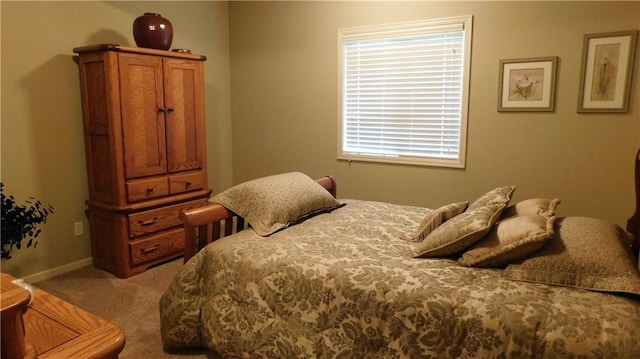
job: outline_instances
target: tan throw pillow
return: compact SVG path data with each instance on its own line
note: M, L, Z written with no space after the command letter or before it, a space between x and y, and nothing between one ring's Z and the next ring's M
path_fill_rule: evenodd
M521 201L517 203L506 208L502 214L501 218L505 218L510 217L517 215L530 214L541 214L545 213L551 215L555 215L555 210L560 201L557 199L534 198Z
M526 257L542 248L546 242L553 234L553 225L555 218L555 209L561 201L557 199L549 200L532 199L520 202L513 206L508 207L505 212L512 208L514 214L505 217L505 213L501 215L501 220L497 222L487 236L474 245L459 258L459 263L464 266L487 267L501 267Z
M640 274L631 251L631 244L632 236L617 225L602 219L583 217L567 217L556 219L554 227L555 234L541 250L518 264L510 264L503 273L504 277L512 280L525 281L554 285L580 288L596 291L640 294Z
M451 255L462 251L475 243L487 235L496 221L498 220L504 208L508 205L516 186L506 186L494 189L481 197L482 201L475 201L476 207L471 210L471 206L464 212L445 222L434 230L423 240L415 251L415 257L439 257Z
M403 237L404 240L417 242L422 240L437 227L446 221L464 212L468 205L468 200L463 202L458 202L445 205L438 208L429 213L422 221L417 232L412 236Z
M344 205L339 202L323 187L305 174L298 172L291 172L261 178L242 183L212 197L211 201L221 204L233 212L246 219L256 232L262 236L267 236L314 214L328 211Z
M468 206L467 211L473 210L477 208L483 207L494 204L500 205L506 207L509 203L514 190L516 189L516 186L502 186L491 190L482 195Z

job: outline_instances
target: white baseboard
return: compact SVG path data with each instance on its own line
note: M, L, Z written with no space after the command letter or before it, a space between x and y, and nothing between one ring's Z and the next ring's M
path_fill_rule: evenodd
M30 283L35 283L52 277L58 275L66 273L92 264L92 256L84 259L70 263L54 268L44 271L33 274L22 278L25 282Z

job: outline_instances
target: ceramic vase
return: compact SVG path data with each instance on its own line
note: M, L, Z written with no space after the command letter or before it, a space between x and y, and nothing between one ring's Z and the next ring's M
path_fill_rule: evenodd
M156 13L143 13L145 14L136 18L133 24L133 33L136 44L140 47L164 50L168 50L171 46L173 38L173 32L172 25L169 20Z

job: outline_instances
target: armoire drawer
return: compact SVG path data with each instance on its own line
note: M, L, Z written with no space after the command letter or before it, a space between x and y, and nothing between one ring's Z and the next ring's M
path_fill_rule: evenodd
M204 188L204 174L201 170L197 172L177 175L173 175L169 177L170 189L171 194L176 194L190 191L199 190Z
M164 257L169 257L175 254L184 252L184 229L180 228L171 231L155 235L149 238L133 242L130 245L130 253L132 266L138 265L146 262Z
M165 177L160 178L150 179L128 181L126 185L127 190L128 202L134 202L141 201L169 195L169 180Z
M168 206L151 210L134 213L128 215L129 227L129 237L134 238L147 235L174 227L181 226L182 222L178 214L183 210L191 209L200 207L208 203L207 199L192 201Z

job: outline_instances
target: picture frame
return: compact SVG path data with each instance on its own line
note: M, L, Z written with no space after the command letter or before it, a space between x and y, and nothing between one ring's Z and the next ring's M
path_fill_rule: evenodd
M498 107L498 112L551 112L555 111L556 84L558 60L558 56L540 57L500 60Z
M638 34L637 30L625 31L589 34L584 36L580 86L577 113L628 113L630 93Z

